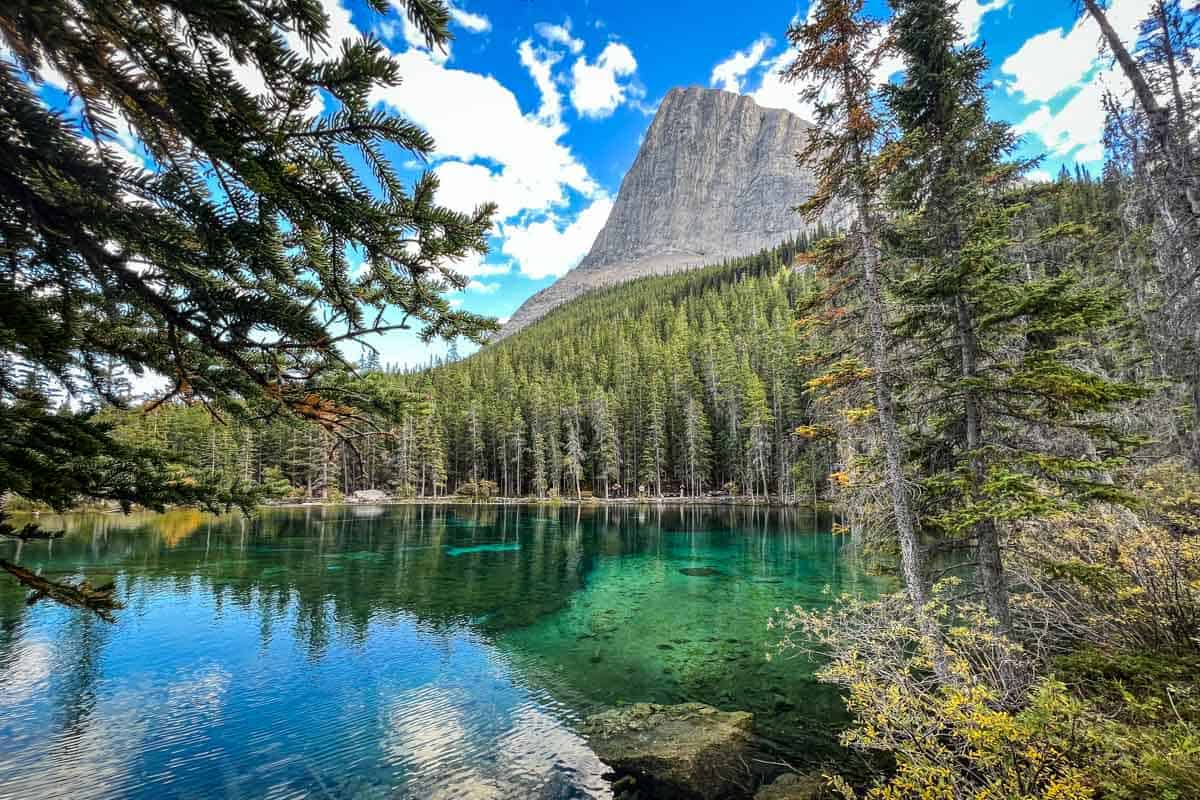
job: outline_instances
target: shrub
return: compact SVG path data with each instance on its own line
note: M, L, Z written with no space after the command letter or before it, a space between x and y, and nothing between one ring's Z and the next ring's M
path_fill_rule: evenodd
M1177 474L1171 466L1150 471L1134 488L1141 503L1138 516L1125 509L1098 505L1083 512L1059 515L1020 526L1013 537L1010 569L1024 589L1013 604L1022 637L1060 650L1086 644L1136 651L1200 652L1200 491L1196 475Z
M926 611L938 620L943 637L935 653L918 631L915 610L905 594L891 594L871 603L845 596L824 612L810 612L800 607L777 611L770 625L781 632L780 652L811 652L829 660L818 678L842 687L856 723L841 735L844 744L853 748L888 751L896 758L897 770L889 780L867 791L866 797L878 800L944 800L1006 798L1071 800L1090 797L1079 771L1060 749L1047 742L1028 713L1070 715L1077 704L1052 685L1035 685L1033 666L1021 647L999 633L982 608L965 604L954 610L950 600L960 584L956 579L940 582ZM945 659L948 678L938 678L934 673L934 657ZM835 778L834 785L848 798L856 795L844 781ZM1021 712L1031 694L1037 702Z
M830 660L818 677L842 687L856 723L841 736L848 747L889 752L895 758L896 771L860 794L840 777L830 781L843 797L873 800L1181 800L1200 796L1200 685L1196 684L1200 658L1166 659L1154 655L1114 657L1091 650L1044 665L1006 637L999 636L981 609L965 604L952 613L948 601L956 583L939 584L931 608L942 624L944 653L950 668L948 681L933 677L931 653L920 645L912 607L904 595L890 595L872 603L844 597L825 612L815 613L799 608L778 611L771 624L781 631L781 652L814 651Z
M292 498L301 495L302 491L292 486L278 466L270 466L264 472L260 486L263 496L268 499L277 499Z
M1128 482L1139 500L1138 513L1101 504L1078 513L1064 513L1019 526L1008 541L1010 578L1021 590L1013 597L1013 637L1001 636L982 608L962 599L958 580L938 583L925 616L936 620L939 636L920 636L914 608L903 593L870 602L844 597L823 613L797 608L777 611L770 625L780 631L780 652L812 652L828 660L818 677L842 687L856 723L842 735L849 747L886 751L895 758L896 771L865 791L870 800L1182 800L1200 797L1200 478L1167 464ZM859 796L845 781L835 777L831 782L847 799Z
M26 513L50 511L51 507L45 503L37 501L32 501L16 493L9 493L0 498L0 509L12 513Z

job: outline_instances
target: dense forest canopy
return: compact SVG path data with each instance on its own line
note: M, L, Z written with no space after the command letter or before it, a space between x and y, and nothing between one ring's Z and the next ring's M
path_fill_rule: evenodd
M281 422L271 426L215 426L201 408L176 407L148 415L122 415L120 437L167 452L200 452L200 468L227 480L261 481L268 470L311 497L378 487L403 496L441 496L486 480L507 496L574 496L579 486L600 496L689 495L732 489L761 497L778 494L789 500L810 495L814 479L824 485L830 453L792 434L806 420L805 374L794 367L803 345L791 311L798 299L813 291L815 277L798 262L803 242L700 271L662 278L646 278L613 290L592 294L556 311L539 324L469 358L418 372L371 371L370 359L364 360L369 382L409 401L399 405L389 433L369 436L359 446L361 461L318 428Z
M148 414L119 413L121 440L167 452L197 454L192 469L226 483L272 483L272 492L319 498L378 488L399 496L437 497L489 481L485 491L509 497L575 497L577 487L598 497L740 495L808 504L849 490L852 453L838 450L835 425L869 431L869 414L861 408L831 420L834 398L825 397L827 364L844 364L858 339L838 332L858 328L858 312L826 301L843 282L820 271L807 238L760 254L680 275L650 278L591 294L555 311L539 324L470 357L418 371L387 370L371 353L358 364L373 392L399 397L393 416L350 449L318 427L278 419L270 425L219 423L200 406L173 405ZM1130 311L1118 292L1129 276L1111 268L1113 249L1122 238L1118 213L1119 177L1095 178L1081 169L1048 185L1030 188L1022 225L1034 232L1074 226L1088 235L1056 242L1057 258L1087 272L1114 312ZM1146 382L1156 378L1136 331L1113 328L1108 357L1128 380ZM1164 397L1168 412L1154 432L1160 449L1177 451L1187 446L1187 414Z

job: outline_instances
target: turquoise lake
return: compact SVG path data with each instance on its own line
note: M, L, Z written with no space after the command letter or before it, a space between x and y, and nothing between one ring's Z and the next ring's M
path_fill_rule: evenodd
M251 519L179 510L166 514L42 516L43 525L65 527L67 537L51 542L0 542L0 556L51 577L115 581L124 606L113 623L44 601L27 607L25 589L0 572L0 798L574 798L609 797L603 766L577 732L585 715L622 703L697 701L754 712L757 731L798 764L837 756L836 733L845 720L838 694L812 679L814 663L765 658L773 640L765 622L777 605L823 606L841 592L875 595L893 583L865 572L849 544L799 513L735 507L574 508L410 505L266 510Z

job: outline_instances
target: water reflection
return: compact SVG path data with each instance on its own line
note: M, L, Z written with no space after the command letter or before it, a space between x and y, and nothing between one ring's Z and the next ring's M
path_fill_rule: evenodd
M159 516L85 515L42 523L66 525L69 534L59 541L0 545L0 554L52 577L113 578L126 608L112 626L81 612L44 604L28 608L17 585L0 581L0 797L175 797L604 797L603 768L575 731L580 716L616 702L696 700L755 711L761 729L803 752L829 745L840 714L837 697L811 680L811 664L768 664L763 658L769 609L785 603L823 604L831 591L878 592L880 581L865 574L835 536L811 533L811 519L764 509L395 506L274 510L251 520L178 511Z

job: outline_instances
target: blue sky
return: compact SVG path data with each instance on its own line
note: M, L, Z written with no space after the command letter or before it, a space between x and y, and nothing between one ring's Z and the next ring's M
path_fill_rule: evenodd
M439 147L431 164L419 165L401 151L392 158L412 176L419 168L433 168L442 180L441 203L465 209L490 198L501 205L490 255L456 265L473 278L470 286L453 297L462 307L504 319L525 299L579 262L604 221L656 106L669 89L679 86L716 86L754 96L762 106L785 107L805 116L796 87L782 84L775 73L788 59L784 33L791 19L807 14L808 0L785 2L747 0L734 7L706 0L693 1L682 14L678 3L503 0L455 0L450 52L429 52L395 7L382 17L355 0L323 0L335 40L369 31L379 36L399 60L404 84L378 93L374 101L415 121L431 132ZM1079 21L1074 0L962 0L958 13L967 38L982 43L991 61L992 110L1024 134L1023 155L1046 153L1045 175L1078 161L1099 168L1103 117L1100 102L1105 87L1124 93L1125 85L1109 63L1096 59L1098 32L1090 20ZM446 351L444 344L428 348L401 332L377 342L384 362L416 365ZM1151 0L1111 0L1110 17L1128 42ZM870 0L878 17L888 16L883 0ZM257 76L239 75L252 88Z
M457 297L466 308L506 319L524 299L578 262L600 228L658 102L672 86L716 86L753 95L762 104L803 113L796 87L782 84L774 74L788 60L784 33L791 18L807 14L809 2L742 2L733 15L728 5L700 0L681 13L676 3L459 0L449 55L429 54L406 39L404 24L373 23L413 76L409 87L382 101L427 127L441 146L435 167L444 182L443 202L464 205L489 196L502 204L494 251L481 263L463 265L475 281ZM991 61L992 111L1024 133L1023 154L1048 153L1042 169L1051 175L1064 163L1101 164L1102 87L1125 88L1108 63L1096 60L1098 33L1089 20L1080 22L1072 0L963 0L958 12L967 36L983 44ZM1113 0L1112 21L1128 38L1148 8L1149 0ZM383 346L385 360L421 363L428 355L400 336ZM460 116L444 110L449 97L474 109ZM372 25L369 15L352 9L355 24ZM886 18L887 6L879 1L874 12Z

